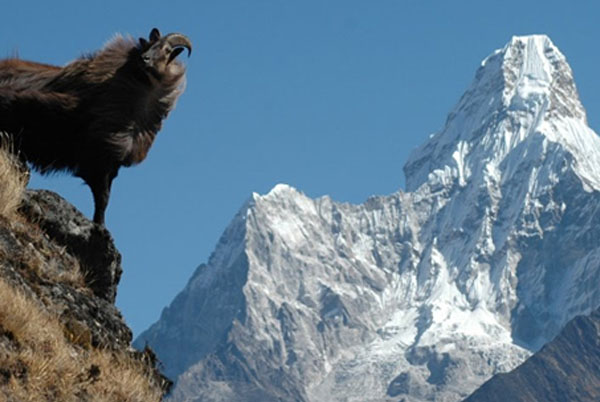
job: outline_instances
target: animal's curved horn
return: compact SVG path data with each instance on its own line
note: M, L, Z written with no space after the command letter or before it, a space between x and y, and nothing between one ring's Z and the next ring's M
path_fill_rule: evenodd
M189 38L182 34L176 33L172 33L163 37L162 40L169 44L173 48L180 48L182 47L188 49L188 58L191 54L192 50L192 44Z

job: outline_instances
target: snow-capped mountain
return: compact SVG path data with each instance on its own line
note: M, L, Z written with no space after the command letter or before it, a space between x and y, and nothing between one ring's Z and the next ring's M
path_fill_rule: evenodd
M414 152L405 166L407 191L370 199L362 205L339 204L326 197L313 200L287 185L279 185L266 195L254 194L229 225L207 264L201 266L155 325L138 337L137 346L147 343L155 349L169 376L177 379L172 401L383 401L458 400L465 397L494 374L511 370L554 337L570 319L600 306L600 244L600 139L586 124L585 112L579 101L571 70L564 57L546 36L517 37L483 61L472 84L448 117L445 127Z

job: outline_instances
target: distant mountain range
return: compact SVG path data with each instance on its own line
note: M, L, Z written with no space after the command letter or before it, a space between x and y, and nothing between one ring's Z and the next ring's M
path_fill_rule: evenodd
M314 200L287 185L278 185L266 195L253 194L228 226L207 263L199 267L187 285L156 322L135 341L139 348L148 342L163 363L167 375L177 381L171 401L382 401L463 400L494 375L513 370L555 337L576 316L589 314L600 306L600 138L588 127L567 60L546 36L517 37L482 61L474 80L448 117L444 128L413 152L405 166L407 191L371 198L361 205L342 204L325 197ZM566 372L576 374L587 365L576 353L598 346L597 313L589 318L576 318L558 338L514 373L492 380L472 397L478 401L486 390L516 386L534 388L541 361L548 373L563 363L580 362ZM568 342L581 343L569 349Z

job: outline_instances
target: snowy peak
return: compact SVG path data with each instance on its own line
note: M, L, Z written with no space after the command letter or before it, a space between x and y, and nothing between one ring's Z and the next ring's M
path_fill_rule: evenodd
M505 82L503 97L505 104L512 110L528 110L544 104L546 110L553 111L558 115L565 117L572 117L585 120L585 111L579 101L571 70L564 56L546 35L531 35L533 36L514 37L500 53L502 60L502 70Z
M503 109L533 113L541 111L540 107L544 107L543 112L554 111L554 116L571 117L585 120L585 112L579 100L571 69L563 55L546 35L531 35L529 36L515 36L504 48L497 50L483 60L472 84L460 101L453 113L480 108L482 112L492 113Z
M553 72L554 68L548 57L565 60L564 57L552 43L548 37L541 35L535 35L524 37L513 37L512 39L501 52L507 89L509 94L511 88L514 88L516 93L527 98L527 91L538 89L545 92L549 87L552 80Z
M514 36L503 50L505 60L516 60L515 64L520 67L520 74L516 77L520 80L526 78L535 81L539 81L543 83L550 83L552 76L552 66L546 55L552 54L557 55L561 58L565 59L548 37L544 35L533 35L529 36Z
M483 61L472 83L448 117L444 128L412 153L405 167L407 190L413 191L432 180L447 184L465 186L473 172L494 171L516 149L530 149L532 145L520 146L525 142L538 143L539 155L529 155L545 159L548 141L558 143L573 156L576 161L600 160L600 143L596 134L587 127L585 111L579 100L571 69L562 54L547 36L541 35L514 37L504 48L495 51ZM597 177L586 177L584 182L600 183ZM577 174L583 177L587 173ZM520 155L515 161L525 155Z
M255 203L263 201L268 202L277 202L277 200L283 200L295 197L297 195L301 194L298 190L287 184L279 183L274 186L267 194L261 195L255 192L252 195L252 201Z

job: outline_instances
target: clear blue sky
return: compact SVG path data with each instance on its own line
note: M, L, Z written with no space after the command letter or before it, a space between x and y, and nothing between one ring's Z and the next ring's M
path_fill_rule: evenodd
M410 151L443 126L447 114L467 87L482 59L515 35L547 33L569 59L592 129L600 128L599 67L600 3L589 1L430 1L284 0L138 1L111 0L100 2L66 1L4 1L0 29L0 56L18 54L22 58L61 65L98 48L117 32L146 36L154 25L164 32L185 32L195 42L192 56L188 61L188 87L157 139L147 160L137 167L122 170L115 181L106 221L123 256L124 272L116 301L136 335L156 320L162 310L184 286L198 264L205 262L226 225L253 191L263 193L283 181L314 197L329 194L336 200L360 203L373 194L389 194L403 187L403 166ZM56 190L90 217L93 207L89 189L79 179L63 176L33 179L30 187Z

